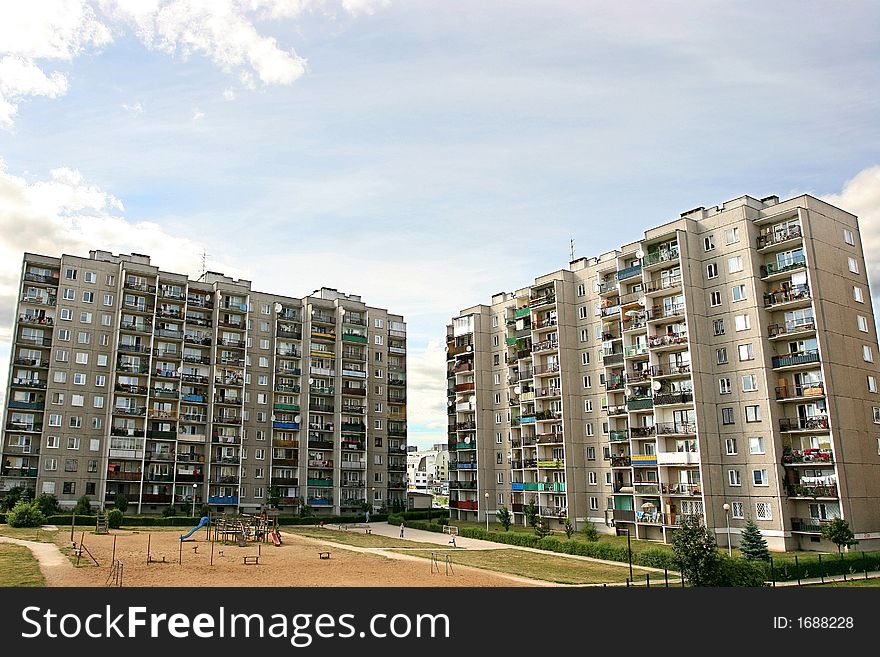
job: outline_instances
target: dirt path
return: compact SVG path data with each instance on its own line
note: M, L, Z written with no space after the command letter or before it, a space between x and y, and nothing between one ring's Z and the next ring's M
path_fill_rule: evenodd
M27 547L37 560L47 585L52 585L73 572L74 567L55 544L32 541L0 536L0 542L9 543Z

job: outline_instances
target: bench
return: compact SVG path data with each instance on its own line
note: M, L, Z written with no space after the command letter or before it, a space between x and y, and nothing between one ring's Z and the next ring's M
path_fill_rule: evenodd
M458 533L458 527L456 526L448 525L444 525L443 528L443 532L454 536L459 534Z
M371 528L367 528L363 531L365 531L365 534L371 534Z
M319 558L322 559L330 559L330 552L319 552Z
M259 565L260 556L243 556L243 563L246 565Z

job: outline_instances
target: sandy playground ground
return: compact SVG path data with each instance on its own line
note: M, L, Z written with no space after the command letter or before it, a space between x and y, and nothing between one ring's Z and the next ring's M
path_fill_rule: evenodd
M259 565L244 564L244 556L258 556L258 543L249 543L244 547L215 541L213 567L211 563L211 542L207 540L205 530L200 530L184 543L180 553L179 529L156 528L148 530L113 530L107 536L86 532L83 543L101 565L96 567L84 552L78 568L67 559L53 566L40 565L48 586L105 586L111 570L114 536L116 540L115 558L123 563L123 587L204 586L241 586L318 587L351 586L406 587L411 586L450 587L523 586L529 583L519 578L456 565L448 576L441 563L441 573L432 572L430 560L391 553L386 556L375 551L360 551L356 548L332 546L323 541L299 536L282 531L283 545L276 548L271 542L259 544ZM59 530L55 542L60 546L70 546L69 533ZM160 563L147 563L148 536L152 559ZM319 551L330 551L330 559L319 559ZM80 541L80 532L76 532L75 539Z

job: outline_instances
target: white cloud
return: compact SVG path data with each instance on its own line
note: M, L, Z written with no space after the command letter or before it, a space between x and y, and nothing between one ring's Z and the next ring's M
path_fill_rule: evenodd
M132 105L124 104L120 106L131 114L135 116L142 114L144 110L142 103L138 101Z
M445 345L438 340L430 340L424 349L408 348L407 361L407 420L409 425L445 432L447 426L446 405L446 364Z
M228 88L223 91L223 98L227 101L231 101L235 100L236 96L234 91L232 88Z
M69 61L90 47L102 47L112 40L109 30L96 16L92 7L84 0L45 0L38 3L0 3L0 125L11 127L21 101L29 97L40 96L55 98L66 93L68 85L66 74L56 71L48 73L38 64L38 60L52 60Z
M198 121L204 118L205 117L205 113L201 111L197 108L196 107L193 111L193 118L192 116L193 121Z
M354 16L362 14L373 15L378 10L388 8L391 4L391 0L342 0L342 7L348 12Z
M291 50L282 49L274 37L261 35L248 14L261 7L272 15L280 15L283 8L279 3L270 3L257 0L250 2L231 0L154 0L148 3L137 0L100 0L100 5L106 14L124 25L132 26L140 39L150 48L172 55L180 54L184 59L194 53L202 54L225 71L241 70L254 72L264 84L290 84L306 72L306 60ZM287 3L291 15L297 3Z

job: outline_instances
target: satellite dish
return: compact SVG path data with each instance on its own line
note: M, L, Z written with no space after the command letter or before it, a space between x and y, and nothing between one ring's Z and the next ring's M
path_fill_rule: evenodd
M515 386L514 389L514 393L516 394L520 394L521 390L521 387L519 386Z
M466 351L469 352L473 351L473 346L471 345L467 345L466 347Z
M654 381L653 380L652 385L653 390L658 391L662 388L662 383L659 381Z
M447 402L448 406L451 406L455 403L451 400Z
M636 253L636 257L640 259L644 258L644 253L640 248Z
M638 301L639 305L643 307L645 307L647 303L647 297L645 296L641 296Z
M338 310L340 315L344 315L346 313L346 309L344 307L340 307Z
M298 423L301 421L301 417L300 415L296 415L294 418L294 420L297 424Z
M314 379L310 378L309 378L308 382L311 386L314 382Z
M280 314L283 308L281 303L276 302L274 305L274 309L276 314Z

